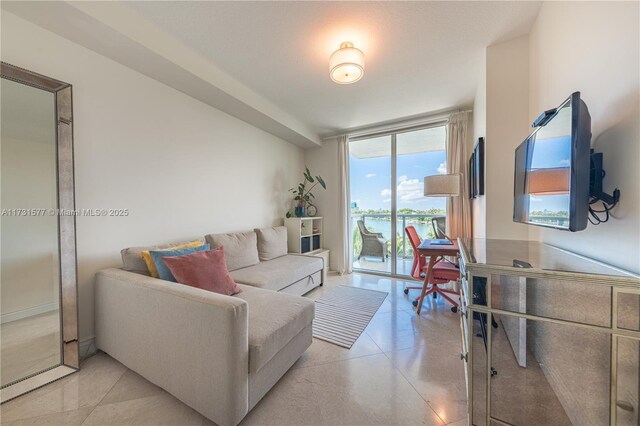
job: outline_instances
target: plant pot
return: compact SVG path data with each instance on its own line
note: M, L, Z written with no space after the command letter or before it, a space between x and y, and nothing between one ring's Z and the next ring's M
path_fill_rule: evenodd
M298 217L304 217L306 212L306 207L301 206L297 206L296 208L295 206L295 216Z

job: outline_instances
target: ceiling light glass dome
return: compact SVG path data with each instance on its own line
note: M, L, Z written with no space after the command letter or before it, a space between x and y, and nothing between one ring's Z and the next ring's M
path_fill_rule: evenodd
M364 55L362 51L355 48L351 42L343 42L338 50L333 53L330 58L330 76L333 81L339 84L348 84L355 83L363 77L364 73Z

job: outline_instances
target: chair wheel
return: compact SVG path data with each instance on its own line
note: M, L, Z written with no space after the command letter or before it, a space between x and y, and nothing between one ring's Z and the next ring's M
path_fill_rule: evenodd
M409 291L409 290L410 289L406 288L403 290L405 295L408 295Z
M490 373L492 377L497 375L498 373L492 366L491 369L491 373Z
M417 300L413 300L412 303L413 306L416 307L418 306L418 302Z
M454 306L452 308L451 306L451 310L453 313L457 313L458 311L458 307Z

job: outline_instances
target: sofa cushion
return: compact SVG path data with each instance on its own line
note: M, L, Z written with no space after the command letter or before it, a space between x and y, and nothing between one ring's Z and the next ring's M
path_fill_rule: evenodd
M175 278L167 266L162 259L163 257L187 255L199 251L205 251L210 250L210 244L204 244L197 247L191 247L179 249L153 250L148 252L153 262L157 276L157 278L167 281L176 282ZM151 276L154 276L154 272L150 270Z
M270 260L287 254L288 249L287 244L287 228L283 226L268 228L256 229L257 239L257 243L259 258L262 261Z
M159 245L135 247L131 247L121 250L121 254L124 270L149 276L150 274L149 269L142 255L143 251L159 250L168 249L179 246L183 246L193 244L194 246L204 244L200 239L196 242L192 240L187 241L177 242Z
M255 373L272 359L294 337L312 323L314 316L314 302L303 297L284 294L239 284L242 292L234 296L248 302L248 333L249 355L249 373Z
M323 269L323 259L318 257L298 255L286 255L268 261L264 261L252 266L232 271L230 274L236 282L270 290L278 291L303 278Z
M150 253L150 251L144 250L141 253L143 259L151 276L155 278L159 278L159 275L156 266ZM183 249L187 248L200 247L204 245L204 242L201 240L192 241L172 247L165 250L172 250ZM162 249L160 250L154 250L157 251L161 251L166 249Z
M239 293L241 290L230 276L225 264L224 253L224 247L218 248L206 251L200 251L184 255L163 257L162 260L175 278L177 282L183 284L225 295L231 295Z
M257 246L257 236L255 232L252 231L244 233L210 234L205 236L206 241L210 244L211 248L224 247L225 256L227 264L228 270L232 271L257 264L259 261Z

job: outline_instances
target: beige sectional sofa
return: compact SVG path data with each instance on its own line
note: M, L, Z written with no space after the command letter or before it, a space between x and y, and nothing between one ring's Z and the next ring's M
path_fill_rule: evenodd
M230 273L243 291L235 296L223 295L150 277L140 254L142 250L164 248L174 245L129 248L122 251L123 267L101 270L96 277L96 343L97 347L220 425L237 425L311 344L314 303L301 295L320 285L323 260L316 257L282 254L282 231L278 228L245 233L208 235L204 238L214 247L223 245ZM284 236L284 250L286 254L286 230Z

